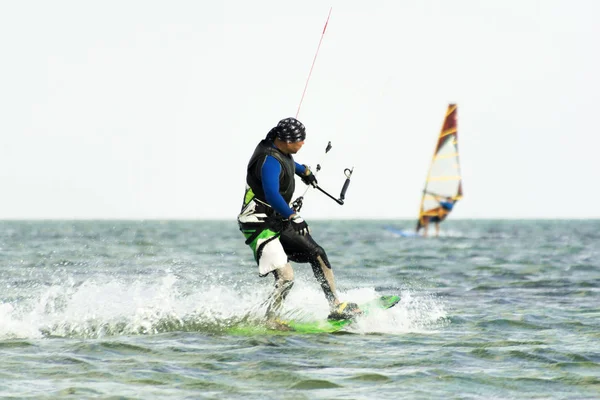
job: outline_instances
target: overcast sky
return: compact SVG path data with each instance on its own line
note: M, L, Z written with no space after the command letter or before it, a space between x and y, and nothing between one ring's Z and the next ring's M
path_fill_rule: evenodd
M243 199L246 164L257 142L282 118L295 115L330 7L332 12L298 118L307 126L307 141L295 160L313 166L321 162L320 185L337 197L344 181L343 168L356 168L343 207L316 191L307 193L302 214L307 218L416 218L423 184L448 102L458 103L458 131L464 194L452 218L507 218L600 217L599 197L600 1L582 0L333 1L222 1L4 1L0 3L0 167L0 219L29 218L149 218L235 219ZM333 149L323 158L326 142L332 141Z

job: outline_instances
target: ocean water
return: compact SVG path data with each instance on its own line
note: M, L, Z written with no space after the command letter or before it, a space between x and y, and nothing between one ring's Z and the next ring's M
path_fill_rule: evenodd
M315 239L325 248L334 267L340 298L361 303L382 294L401 294L402 300L396 307L368 315L345 332L333 334L295 334L291 332L247 335L231 334L231 328L246 323L259 323L264 312L263 302L272 287L272 277L259 278L250 251L233 221L0 221L0 398L155 399L600 399L600 220L572 221L449 220L444 224L440 238L401 237L395 229L411 229L414 221L309 221ZM327 316L327 306L307 264L294 264L296 283L284 307L284 317L319 321Z

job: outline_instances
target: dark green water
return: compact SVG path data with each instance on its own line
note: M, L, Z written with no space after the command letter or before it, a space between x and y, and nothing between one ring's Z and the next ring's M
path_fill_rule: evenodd
M271 278L258 278L256 267L234 221L111 222L107 221L55 222L0 222L0 398L152 399L420 399L443 398L470 399L600 399L600 221L460 221L448 220L440 238L404 238L390 230L411 228L414 221L312 221L313 236L329 253L342 299L362 302L381 294L400 293L402 303L387 311L370 315L345 333L309 335L285 334L242 336L227 333L231 326L260 319L264 311L261 304L271 288ZM295 318L325 319L328 307L307 265L294 264L297 280L284 311Z

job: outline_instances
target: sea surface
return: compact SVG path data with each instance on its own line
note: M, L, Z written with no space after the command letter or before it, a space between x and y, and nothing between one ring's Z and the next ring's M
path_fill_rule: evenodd
M325 248L332 263L341 299L362 303L383 294L400 294L402 300L395 308L370 314L339 334L304 334L276 331L246 335L231 333L240 324L260 324L264 311L263 302L272 288L272 277L258 278L256 265L234 221L0 221L0 398L27 399L592 399L600 399L600 220L447 220L439 238L403 237L397 232L413 228L414 221L308 221L315 239ZM296 283L284 307L284 317L319 321L327 317L327 305L308 264L294 264Z

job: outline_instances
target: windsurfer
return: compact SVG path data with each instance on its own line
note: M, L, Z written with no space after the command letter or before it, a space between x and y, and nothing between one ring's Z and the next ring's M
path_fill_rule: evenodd
M336 293L333 270L324 249L315 242L311 235L308 225L296 211L289 206L295 189L294 175L298 175L306 185L317 186L317 179L308 166L295 162L292 155L297 153L304 144L306 133L304 125L295 118L287 118L280 121L257 146L247 166L246 189L242 208L238 218L239 226L254 254L258 267L260 278L272 273L275 279L275 288L267 300L267 320L275 321L285 299L294 284L294 273L289 260L300 263L310 263L314 274L324 293L330 308L329 319L349 319L359 314L360 310L355 303L341 302Z
M439 207L427 211L427 215L422 216L422 224L424 229L423 234L424 238L428 236L428 226L431 222L435 223L436 237L440 236L439 235L440 229L440 224L449 214L452 210L455 203L455 200L451 197L446 197L445 199L440 196L435 195L434 198L439 203Z

